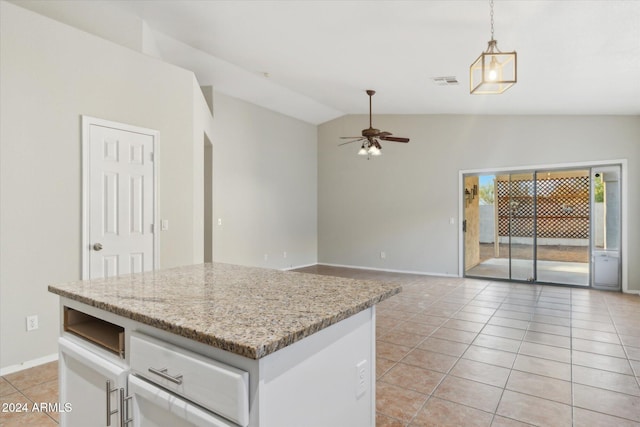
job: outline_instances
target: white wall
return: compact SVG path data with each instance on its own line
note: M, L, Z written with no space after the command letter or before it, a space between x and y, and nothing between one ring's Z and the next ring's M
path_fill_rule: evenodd
M214 261L277 268L287 268L317 263L317 127L312 125L219 93L214 93L214 130L212 135L214 168ZM222 225L217 225L218 218L222 220ZM264 260L265 253L269 259ZM287 258L283 256L286 250Z
M348 116L319 125L318 156L318 262L325 263L439 274L458 274L459 229L458 214L460 195L458 176L460 170L470 170L620 159L628 159L628 228L629 290L640 290L640 264L631 261L640 258L640 219L633 213L640 212L640 193L632 189L640 180L640 116L515 116L429 115L379 115L374 117L374 127L412 138L409 144L384 143L382 156L371 160L356 155L357 145L338 147L339 136L358 134L367 124L367 116ZM386 259L380 259L380 251L386 251ZM452 216L457 220L455 225L448 224Z
M120 45L139 51L145 50L145 43L149 37L148 30L145 26L143 21L135 15L127 12L122 7L114 7L113 2L106 0L79 1L75 0L8 0L19 6L64 23L79 29L83 31L114 42Z
M169 229L160 235L160 266L165 267L202 262L204 254L204 171L203 158L205 139L213 144L214 170L214 219L223 218L223 226L212 226L215 238L214 256L216 261L284 268L317 262L317 127L214 92L215 122L192 73L129 49L139 50L136 23L132 23L124 40L113 39L123 47L0 0L0 94L0 235L0 369L14 369L20 364L56 354L59 323L58 298L47 291L48 284L80 279L81 267L81 162L80 115L87 115L159 130L159 217L169 220ZM39 314L41 327L35 332L25 332L25 316ZM66 21L75 19L73 14L61 17Z
M160 235L160 260L162 268L201 261L202 242L195 242L194 236L202 233L195 210L201 202L203 190L194 185L194 180L202 185L202 178L194 178L194 147L202 147L203 134L208 125L198 109L205 105L192 73L125 48L5 2L0 3L0 236L0 367L12 366L56 353L59 323L58 298L47 291L48 284L80 279L81 270L81 114L160 130L159 185L159 215L170 222L170 229ZM33 314L40 315L40 329L27 333L25 329L25 316Z

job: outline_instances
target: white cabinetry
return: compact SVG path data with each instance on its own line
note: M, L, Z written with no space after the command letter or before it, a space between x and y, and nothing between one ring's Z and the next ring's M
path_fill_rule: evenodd
M251 359L229 352L70 300L62 299L62 310L68 313L60 341L60 402L72 404L72 411L60 415L63 427L175 427L192 426L215 427L370 427L375 424L375 307L371 307L268 355L258 359Z
M59 339L59 382L60 388L59 392L60 402L71 403L71 410L60 414L61 427L76 427L107 426L120 427L120 420L119 403L120 389L126 388L128 370L120 366L78 344L67 338L63 337Z
M241 370L152 337L133 332L130 341L130 358L132 374L142 377L181 397L195 403L244 427L249 424L249 374Z
M130 374L129 379L129 394L132 398L129 408L134 427L190 427L194 426L203 427L234 427L235 425L216 416L146 381Z
M96 317L93 309L88 308L92 315L74 308L63 306L64 320L63 335L59 340L59 369L60 401L71 404L70 411L61 414L61 425L65 427L180 427L184 426L221 427L246 427L249 423L249 374L245 371L159 339L138 332L131 325L119 326Z

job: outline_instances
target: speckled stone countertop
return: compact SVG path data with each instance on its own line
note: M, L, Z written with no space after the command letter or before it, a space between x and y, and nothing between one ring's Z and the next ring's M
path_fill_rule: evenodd
M259 359L372 306L400 292L402 287L394 284L257 268L218 263L180 267L105 279L90 280L49 286L49 291L76 301L252 359Z

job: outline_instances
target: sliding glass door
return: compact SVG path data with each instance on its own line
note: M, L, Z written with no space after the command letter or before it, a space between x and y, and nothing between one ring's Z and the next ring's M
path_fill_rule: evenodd
M464 190L465 276L480 277L522 281L589 286L590 202L590 169L580 170L518 171L513 173L501 172L493 174L471 175L464 177L465 186Z
M592 169L592 203L594 214L592 218L592 229L594 230L592 238L592 284L594 288L610 290L619 290L621 286L621 201L621 166L606 166Z
M564 170L562 171L543 171L536 174L537 192L536 217L537 259L537 280L541 282L589 286L589 250L590 228L590 170Z
M534 218L535 206L535 182L533 173L520 173L516 174L498 176L497 185L499 239L501 240L501 244L508 246L510 270L511 270L510 279L514 280L534 282L535 278L535 222Z

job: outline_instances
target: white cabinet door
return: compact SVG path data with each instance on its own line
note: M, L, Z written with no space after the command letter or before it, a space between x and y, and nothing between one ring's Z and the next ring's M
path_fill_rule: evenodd
M61 414L60 422L63 427L120 426L119 415L119 388L126 388L127 370L117 365L89 350L65 338L59 338L59 387L59 394L60 402L71 404L71 410ZM107 387L114 391L107 393Z
M129 413L133 420L133 427L195 427L233 427L237 425L225 420L186 401L148 382L133 375L129 375L129 395L131 399Z

